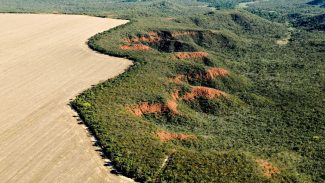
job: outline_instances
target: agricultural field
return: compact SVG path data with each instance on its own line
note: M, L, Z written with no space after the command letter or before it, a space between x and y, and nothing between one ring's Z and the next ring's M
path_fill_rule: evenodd
M80 94L71 104L97 139L106 156L110 158L117 172L142 182L325 182L325 176L325 104L325 17L322 1L295 0L291 1L278 0L258 1L251 3L247 1L235 0L212 1L208 0L192 1L158 1L106 1L102 0L73 2L67 1L29 1L17 1L18 5L11 1L0 8L4 12L53 12L77 14L83 13L98 16L131 19L129 23L96 35L88 41L89 47L101 53L132 60L134 64L124 73L115 78L103 82Z
M129 182L130 180L108 173L108 168L102 165L106 162L100 157L86 131L78 122L74 113L69 106L69 100L84 90L101 81L115 76L121 73L132 64L129 60L101 55L89 49L85 43L88 38L99 32L127 23L127 21L75 15L46 15L0 14L0 22L2 26L0 30L0 98L1 102L0 109L0 182Z

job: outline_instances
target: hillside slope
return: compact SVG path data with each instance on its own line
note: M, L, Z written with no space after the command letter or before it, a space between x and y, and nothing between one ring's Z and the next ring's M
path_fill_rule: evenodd
M322 123L324 122L323 107L324 54L322 45L325 36L321 33L316 34L304 31L294 32L288 45L278 45L277 40L287 35L287 29L285 25L270 22L257 16L239 11L221 11L193 17L158 18L154 17L140 19L124 27L95 36L89 43L92 48L103 53L129 58L135 61L135 66L119 78L108 81L85 92L74 101L73 105L98 137L105 151L119 169L126 174L142 181L181 181L196 182L202 180L213 182L318 182L323 180L322 167L324 144ZM158 26L151 26L154 20Z

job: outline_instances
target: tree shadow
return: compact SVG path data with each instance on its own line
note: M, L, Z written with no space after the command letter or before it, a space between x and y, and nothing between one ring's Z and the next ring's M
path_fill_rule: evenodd
M89 137L93 147L95 147L95 151L99 154L101 158L104 162L103 166L108 167L110 173L119 176L125 176L124 174L115 167L113 162L111 161L109 157L110 157L109 154L105 153L102 146L101 145L93 131L84 121L78 114L78 111L70 104L68 104L68 105L75 114L71 117L75 118L78 124L78 125L82 125L86 131L88 136Z

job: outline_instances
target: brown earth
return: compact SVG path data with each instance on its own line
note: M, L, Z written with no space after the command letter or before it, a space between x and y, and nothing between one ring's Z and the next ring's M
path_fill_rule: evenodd
M159 129L156 133L156 134L160 140L160 141L165 142L167 142L171 140L191 140L196 139L198 138L194 135L191 135L179 133L171 133L166 131L160 130Z
M176 101L180 98L179 95L180 90L176 90L171 96L172 96L172 100Z
M143 114L154 113L159 113L165 111L166 109L164 105L159 103L153 104L149 104L148 102L144 102L136 106L128 107L128 110L134 114L134 115L138 116L142 116Z
M219 76L225 76L229 75L229 71L225 69L221 68L210 68L212 69L208 69L206 73L206 79L213 79Z
M177 104L176 100L171 100L167 102L166 107L166 108L172 112L174 114L179 114L178 110L177 109Z
M114 77L123 72L133 63L128 60L99 54L89 49L85 43L92 35L128 22L123 20L106 19L87 16L67 15L43 15L21 14L0 14L0 102L0 182L24 183L49 182L67 182L71 183L88 182L125 182L130 180L122 176L117 176L109 173L111 168L104 166L109 160L103 160L98 152L84 126L79 124L68 104L71 99L84 90L101 81Z
M145 114L159 113L167 111L170 111L176 114L178 113L177 109L177 105L175 101L169 101L165 104L158 103L150 104L147 102L143 102L137 105L133 106L129 106L128 105L127 110L132 113L136 116L141 116Z
M204 52L177 52L179 53L175 53L176 58L180 59L184 59L199 58L203 58L208 56L208 53Z
M171 111L174 114L179 114L178 110L177 109L177 100L179 96L179 91L177 91L173 94L172 95L172 99L170 100L165 104L158 103L152 104L147 103L149 102L143 102L137 105L133 106L129 106L128 105L127 110L132 113L136 116L141 116L145 114L155 113L159 113L167 111Z
M224 92L216 89L200 86L193 86L191 92L186 93L182 98L185 100L192 100L198 97L204 97L208 99L213 99L213 98L221 96L221 95L225 96L228 95Z
M138 51L147 51L151 49L149 46L141 44L135 44L133 45L124 45L120 47L122 50Z
M267 178L271 178L274 174L276 174L280 173L280 170L276 167L272 165L272 164L267 161L262 159L259 159L255 161L258 163L258 164L262 169L264 173L264 176L269 177Z

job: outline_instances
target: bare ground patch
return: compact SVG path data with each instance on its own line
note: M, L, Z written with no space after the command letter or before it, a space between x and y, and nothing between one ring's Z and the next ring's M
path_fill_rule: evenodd
M228 95L224 92L216 89L200 86L193 86L191 92L187 92L182 98L185 100L192 100L198 97L204 97L210 99L212 99L219 96L224 96Z
M261 167L264 174L264 176L269 177L267 178L271 178L274 175L280 173L280 172L279 168L278 168L274 166L269 162L265 160L261 159L260 159L256 160L256 161L260 167Z

